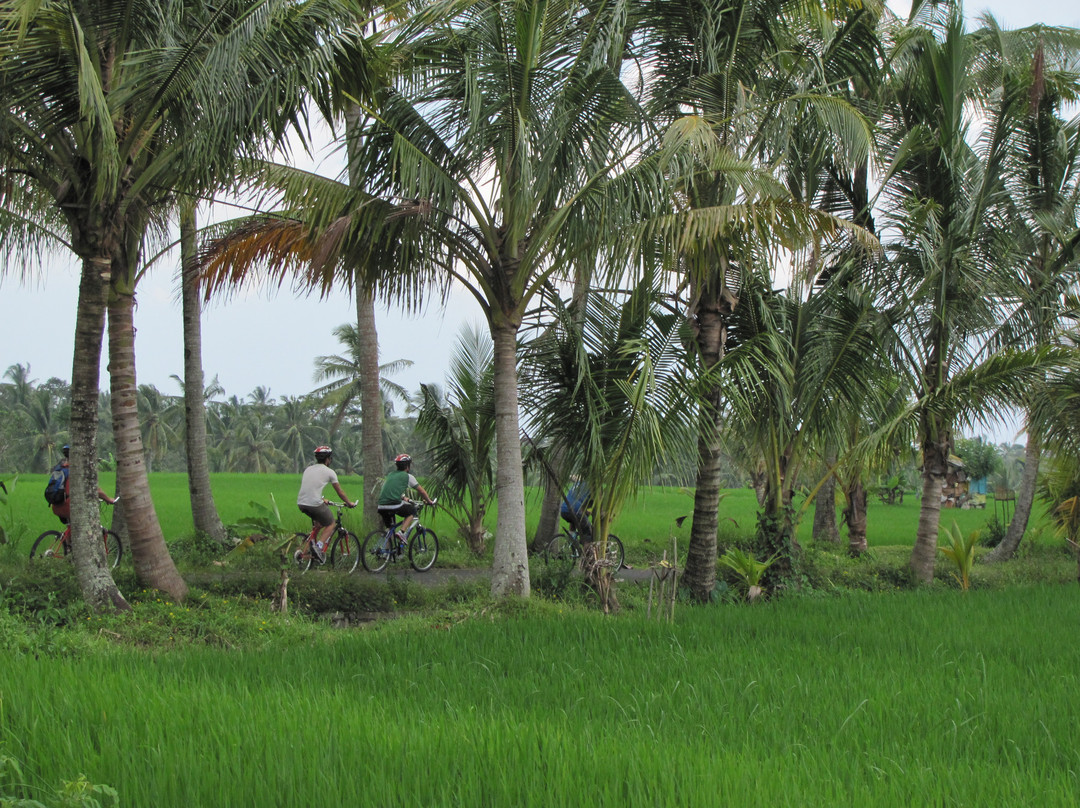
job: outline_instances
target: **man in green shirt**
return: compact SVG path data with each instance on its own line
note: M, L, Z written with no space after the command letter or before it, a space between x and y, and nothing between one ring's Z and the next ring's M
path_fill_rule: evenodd
M411 488L419 492L425 502L430 505L436 504L411 473L411 457L406 454L400 454L395 458L396 470L387 475L379 495L378 512L388 528L396 515L404 517L404 521L398 532L398 537L403 540L406 536L417 511L415 504L406 498L405 494Z

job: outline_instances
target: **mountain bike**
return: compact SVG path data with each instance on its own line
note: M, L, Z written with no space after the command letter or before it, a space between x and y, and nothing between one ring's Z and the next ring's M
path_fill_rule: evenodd
M417 512L406 539L402 540L397 535L397 531L404 520L399 521L396 517L388 528L372 531L365 539L361 553L361 557L364 568L371 573L378 573L384 570L388 564L405 556L407 550L409 561L414 570L421 572L429 570L437 560L439 549L438 538L434 531L424 527L420 521L420 514L426 503L416 501Z
M545 549L544 556L546 562L569 560L567 559L579 560L582 555L584 542L578 532L567 528L555 536ZM625 550L620 538L610 533L607 540L605 556L611 567L613 572L618 571L623 565L625 557Z
M63 531L52 530L46 531L39 535L31 547L29 558L33 560L39 558L65 558L72 553L71 534L71 526L67 525ZM123 551L122 544L117 534L101 525L102 537L106 559L106 563L109 568L114 568L119 564Z
M330 568L340 572L351 573L356 569L359 561L360 542L357 536L343 526L342 515L346 504L339 502L327 501L328 505L336 509L335 533L329 544L328 552L324 551L323 560L319 559L313 549L313 544L322 526L314 522L312 530L308 534L298 533L294 534L294 538L299 540L300 546L294 553L294 559L301 572L305 572L313 565L323 565L329 563Z

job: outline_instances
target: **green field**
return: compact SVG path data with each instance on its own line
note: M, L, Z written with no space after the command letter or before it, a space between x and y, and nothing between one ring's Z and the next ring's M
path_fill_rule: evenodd
M680 608L674 625L646 620L639 610L614 618L542 604L490 611L485 618L448 623L444 617L414 618L372 629L317 633L268 615L266 639L236 648L183 648L166 652L104 646L117 618L104 618L93 647L66 646L57 636L33 652L0 654L0 754L22 763L21 777L0 774L0 794L43 799L76 775L117 788L120 806L201 806L682 805L1074 806L1080 798L1079 703L1075 691L1080 659L1074 628L1080 590L1070 587L1015 588L1004 592L916 592L823 599L789 598L759 607ZM158 620L172 604L137 606L135 619Z
M664 487L646 487L631 501L614 525L614 531L625 541L630 562L643 564L656 559L674 536L684 547L690 531L690 519L678 528L675 518L692 513L692 496L688 490ZM268 507L273 497L287 526L293 530L307 530L310 525L294 506L300 475L216 474L212 480L218 510L225 524L235 523L253 511L251 501ZM27 546L42 530L54 528L57 524L42 496L46 478L42 475L20 476L7 509L0 509L0 517L18 546ZM167 540L172 541L194 533L185 474L159 473L150 475L152 495ZM871 547L912 546L920 502L911 494L900 506L870 502L868 522L868 540ZM736 489L726 492L721 504L721 540L754 534L757 505L751 489ZM436 510L424 519L442 538L447 559L456 565L472 563L461 541L455 535L455 525L447 515ZM955 520L965 532L983 528L994 512L990 510L942 511L942 527ZM1037 505L1030 533L1035 542L1053 542L1049 529L1039 523L1042 512ZM362 477L342 477L342 486L354 500L362 495ZM530 490L528 528L531 535L538 517L539 492ZM811 506L799 528L800 541L810 543L813 510ZM361 528L359 511L346 512L345 525L358 532ZM102 474L101 485L111 493L115 484L113 474ZM493 506L488 517L488 528L494 531L496 510Z
M902 578L919 509L913 497L902 506L870 505L870 552L859 560L809 542L809 518L803 527L802 591L750 607L728 600L708 608L679 602L673 625L646 618L646 584L620 584L621 613L604 617L579 596L495 604L481 584L456 583L434 592L393 576L302 575L294 582L293 615L272 613L265 597L278 579L269 554L265 571L245 560L226 573L201 571L190 555L181 560L195 587L184 605L136 587L130 567L120 573L134 610L128 615L92 615L80 604L69 565L32 566L25 559L26 544L54 520L41 498L44 478L26 476L0 514L12 538L0 554L0 804L113 805L162 808L204 806L717 805L1075 805L1080 798L1080 753L1073 741L1080 710L1074 691L1080 658L1072 616L1080 606L1075 562L1045 528L1037 528L1016 562L975 569L972 592L960 592L943 561L936 585L912 592ZM650 487L616 523L633 564L649 563L676 535L684 545L689 527L674 524L692 505L686 491ZM218 475L213 482L224 521L235 522L273 494L291 527L304 527L293 505L297 479L285 476ZM174 546L185 544L192 531L183 475L158 474L150 477L162 525ZM721 542L741 542L754 532L753 492L739 489L724 496ZM318 615L350 610L399 613L399 618L340 630ZM447 564L479 564L453 542L450 519L438 513L430 523L448 539ZM986 524L985 511L945 512L968 531ZM359 496L360 480L344 479L347 493ZM533 560L539 594L546 567Z

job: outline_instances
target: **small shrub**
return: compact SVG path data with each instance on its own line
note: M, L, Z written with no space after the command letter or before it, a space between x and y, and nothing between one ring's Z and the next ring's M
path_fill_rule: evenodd
M222 558L230 548L225 547L211 538L205 533L197 532L195 534L184 536L169 543L169 553L176 562L184 561L195 564L205 565L216 559Z
M775 553L764 561L759 561L752 555L737 548L730 548L719 559L719 563L733 571L737 577L739 586L748 600L754 601L762 595L761 581L765 573L776 560L779 554Z
M565 600L569 594L571 585L576 577L577 559L568 558L553 558L542 562L535 567L531 583L533 589L538 595L553 600Z
M13 613L32 619L42 624L63 625L72 621L71 611L82 607L82 601L72 564L46 559L45 563L31 564L20 574L6 582L4 588L4 602Z
M979 533L979 544L985 547L992 548L998 546L1004 539L1006 534L1007 526L1001 522L999 518L995 515L992 519L987 520L985 529Z
M949 541L948 546L940 546L939 550L956 565L957 571L954 575L961 585L962 590L968 590L970 586L970 571L974 561L975 549L979 536L979 531L973 531L965 537L956 522L954 521L952 527L944 531L945 536Z
M65 781L50 794L47 789L27 785L26 778L19 761L0 750L0 806L7 808L53 808L100 808L120 805L117 791L110 786L93 784L82 774L73 781Z

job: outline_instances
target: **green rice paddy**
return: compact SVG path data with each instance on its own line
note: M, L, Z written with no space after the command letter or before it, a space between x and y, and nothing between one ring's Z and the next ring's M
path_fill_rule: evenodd
M60 656L7 654L0 658L0 753L24 762L20 790L4 792L36 798L77 775L116 787L121 806L688 805L1075 805L1080 796L1077 680L1080 658L1075 629L1080 590L1073 586L986 592L920 592L827 599L791 598L760 607L682 608L673 625L647 620L640 612L613 617L540 605L457 624L422 618L379 629L341 631L332 637L233 650L196 647L162 653L122 647Z
M30 615L0 608L0 805L111 805L134 806L302 806L828 805L1071 806L1080 802L1079 699L1080 648L1075 641L1080 595L1072 563L1044 528L1036 527L1026 556L1009 568L1042 585L983 586L985 572L977 567L973 592L947 585L912 592L866 582L903 564L913 538L919 503L911 498L901 506L870 505L870 559L854 564L809 542L809 517L800 535L814 553L809 591L758 605L677 606L674 624L647 619L640 596L628 591L622 613L608 617L564 602L478 603L432 610L362 628L335 629L319 621L270 613L268 603L195 592L188 604L173 604L143 592L129 616L96 616L37 594L44 605ZM685 491L646 488L615 525L632 558L643 564L688 531L674 522L691 508ZM223 475L213 482L224 521L237 521L273 494L285 519L304 525L292 504L298 480L279 476ZM45 478L23 477L2 516L14 540L0 554L7 575L26 569L21 546L53 521L39 493ZM151 479L159 515L170 542L191 534L184 476L155 474ZM753 493L733 490L723 501L722 540L753 532ZM944 512L966 531L982 527L992 512ZM431 524L448 536L452 523L437 513ZM346 492L358 497L361 481L345 479Z

